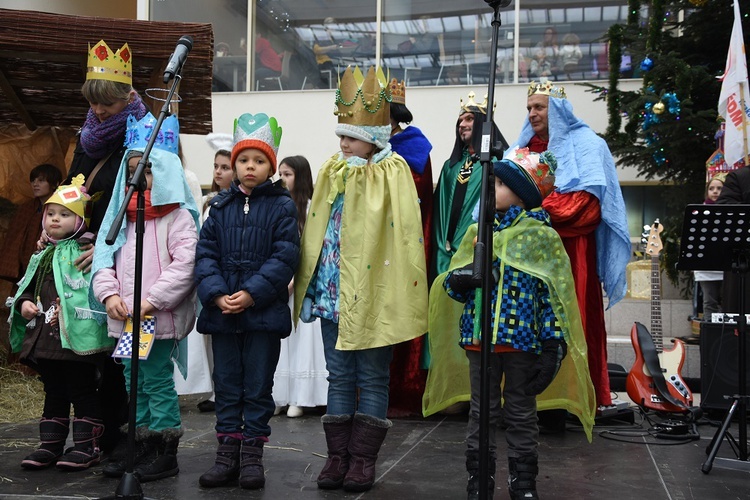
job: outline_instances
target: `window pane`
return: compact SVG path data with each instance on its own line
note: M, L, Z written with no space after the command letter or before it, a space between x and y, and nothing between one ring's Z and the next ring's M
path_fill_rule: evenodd
M283 5L283 11L288 17L288 29L279 31L278 38L281 43L278 50L288 50L291 54L289 88L298 90L304 88L336 88L339 73L344 71L347 65L359 65L363 70L375 63L375 25L377 0L343 0L336 2L317 2L299 1L283 3L271 1L258 2L258 11L264 5Z
M437 0L428 2L423 0L383 0L382 51L382 66L390 71L391 77L405 80L409 86L432 85L460 85L488 83L492 29L491 23L493 11L484 0L471 0L460 2L453 0ZM501 26L499 34L499 56L505 65L503 70L498 59L498 82L513 76L513 30L514 14L512 5L501 10Z
M607 47L603 38L611 24L627 22L627 0L578 0L574 6L560 8L560 2L553 0L527 0L521 2L520 31L521 68L519 81L532 80L579 80L604 79L608 77ZM528 13L524 15L524 5L529 6Z
M150 2L150 19L157 21L202 22L213 24L215 46L213 91L244 91L246 84L245 80L247 60L247 42L246 38L248 17L247 12L248 0L225 0L221 2L207 2L203 0L161 0L157 2Z

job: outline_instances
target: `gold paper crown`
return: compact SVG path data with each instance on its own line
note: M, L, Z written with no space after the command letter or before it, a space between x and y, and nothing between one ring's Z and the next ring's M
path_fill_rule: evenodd
M344 73L339 82L335 100L336 108L333 113L338 116L338 123L362 126L382 126L390 124L390 110L391 94L381 67L376 68L371 67L364 78L359 68L355 66L353 71L350 65Z
M86 80L95 79L113 81L132 85L132 55L127 43L114 53L102 39L92 48L89 44L87 71Z
M463 99L460 99L460 106L459 115L468 112L479 112L483 114L487 113L488 96L486 94L482 103L478 104L475 100L475 94L472 90L468 95L466 104L463 103Z
M390 91L392 99L392 103L402 104L405 105L405 84L403 80L399 83L396 78L393 78L390 83Z
M561 86L554 86L550 81L542 82L538 82L532 81L529 86L528 91L528 96L535 95L535 94L546 95L557 98L566 99L566 94L564 88Z
M83 174L79 174L72 179L70 184L59 186L50 198L46 200L45 205L52 203L63 206L82 218L88 225L90 217L90 205L91 197L86 193L84 185L85 183L85 178Z

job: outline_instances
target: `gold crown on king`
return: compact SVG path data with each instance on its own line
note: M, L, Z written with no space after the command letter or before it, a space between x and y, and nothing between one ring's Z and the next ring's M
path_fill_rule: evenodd
M83 174L79 174L72 179L70 184L59 186L50 198L44 204L54 203L63 206L82 218L88 224L90 216L90 209L89 202L92 198L85 192L85 178Z
M390 82L390 91L392 99L392 103L402 104L405 105L405 85L404 81L398 82L396 78L392 78Z
M389 87L382 69L370 67L365 78L359 68L348 66L340 80L335 99L336 108L333 113L338 116L338 123L362 126L382 126L390 124L390 103L392 99Z
M461 97L460 102L460 106L459 115L468 112L479 112L483 114L487 114L488 96L484 95L484 99L481 104L475 101L476 94L471 90L467 96L467 100L466 105Z
M528 97L536 94L545 95L552 97L564 99L566 98L566 94L564 88L561 86L554 86L551 81L541 82L532 81L529 86L528 91Z
M88 59L86 80L90 80L95 79L113 81L132 85L132 54L127 43L115 52L111 50L104 40L100 40L93 48L89 45Z

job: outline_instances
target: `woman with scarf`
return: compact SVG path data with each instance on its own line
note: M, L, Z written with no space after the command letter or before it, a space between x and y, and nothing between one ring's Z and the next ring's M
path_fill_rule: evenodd
M141 98L132 86L132 55L127 43L114 53L103 40L89 50L86 80L81 89L83 95L91 106L81 130L65 184L69 184L73 178L80 174L85 175L87 191L92 197L89 231L97 233L109 204L121 162L126 150L125 143L127 117L132 114L138 121L146 115L147 109ZM105 429L100 445L104 451L110 451L120 438L119 426L127 422L127 395L122 367L108 357L103 370L99 391ZM90 270L93 257L94 245L81 246L82 253L75 264L84 272Z

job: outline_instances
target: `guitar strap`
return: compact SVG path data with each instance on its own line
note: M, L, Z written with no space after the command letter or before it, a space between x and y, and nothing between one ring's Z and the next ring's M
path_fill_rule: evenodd
M682 409L687 412L692 412L691 408L680 401L671 396L667 387L667 383L664 377L653 340L648 330L643 324L636 322L638 340L644 360L644 362L650 373L655 386L662 397L668 402Z

